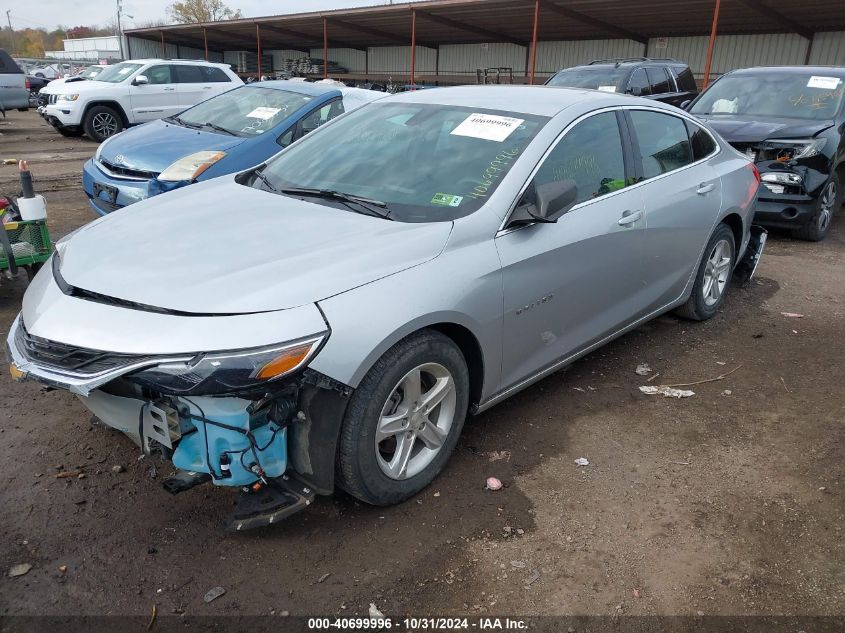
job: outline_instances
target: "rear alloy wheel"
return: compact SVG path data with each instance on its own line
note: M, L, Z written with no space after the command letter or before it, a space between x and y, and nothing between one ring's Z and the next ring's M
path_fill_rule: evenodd
M832 174L829 180L823 187L816 204L815 212L808 223L795 231L795 236L801 239L809 241L821 241L826 237L830 230L834 214L838 211L842 204L843 192L837 174Z
M123 121L119 113L107 106L95 106L86 113L83 123L83 127L86 135L93 140L99 143L123 130Z
M731 279L734 267L736 253L733 232L730 227L725 224L720 224L715 230L704 251L704 257L699 266L691 295L687 302L676 311L680 316L694 320L707 320L715 314L723 300Z
M431 482L444 467L457 442L468 409L469 379L466 363L460 351L451 339L436 331L424 331L403 339L387 352L366 375L353 396L344 418L338 452L339 485L355 497L374 505L388 505L400 502L417 493Z

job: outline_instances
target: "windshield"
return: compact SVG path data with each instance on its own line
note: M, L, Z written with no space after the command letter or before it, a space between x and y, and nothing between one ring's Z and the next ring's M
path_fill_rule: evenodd
M96 80L112 83L118 83L123 81L142 67L142 64L134 63L120 63L103 70L104 71L97 76Z
M841 78L800 73L793 74L773 73L754 75L745 73L724 76L703 93L690 109L693 114L704 115L737 115L780 117L816 120L834 119L842 103L845 84Z
M100 74L104 69L100 67L96 66L92 66L80 73L79 76L90 79Z
M409 222L447 221L470 214L481 207L515 163L525 148L548 119L527 114L451 106L403 103L374 104L361 108L338 119L329 126L305 138L277 156L264 168L264 176L275 189L305 188L331 191L381 201L391 219ZM309 201L338 207L337 200L309 197ZM256 180L253 186L260 187L268 184Z
M575 68L564 70L558 73L549 80L548 85L555 86L585 88L615 92L619 84L628 72L622 67L597 67Z
M243 86L212 98L183 112L178 116L179 122L189 125L203 126L210 123L239 136L255 136L273 128L311 101L312 97L292 92L274 89Z

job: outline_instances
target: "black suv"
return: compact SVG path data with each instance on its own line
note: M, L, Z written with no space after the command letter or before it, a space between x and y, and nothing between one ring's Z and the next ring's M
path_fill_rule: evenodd
M577 66L561 70L547 81L546 85L554 86L587 88L628 94L653 99L676 106L681 106L698 96L698 89L689 66L677 60L669 58L648 58L642 57L595 60L586 65Z
M707 123L735 148L755 162L762 176L754 221L765 226L792 229L796 237L813 241L823 240L829 232L834 215L842 206L845 183L845 67L794 66L747 68L726 73L704 91L688 108L691 113Z

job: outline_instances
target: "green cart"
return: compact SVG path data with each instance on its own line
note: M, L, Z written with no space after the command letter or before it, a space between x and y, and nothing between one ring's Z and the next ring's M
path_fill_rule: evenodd
M23 268L31 280L40 268L49 258L52 252L52 243L45 220L34 220L32 221L16 221L3 224L4 231L0 238L0 273L16 275L19 269Z

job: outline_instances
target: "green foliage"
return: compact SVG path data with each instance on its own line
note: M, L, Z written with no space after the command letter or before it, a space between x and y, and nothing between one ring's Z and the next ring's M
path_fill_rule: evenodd
M168 14L175 23L190 23L211 22L239 18L243 16L239 9L234 10L225 5L222 0L177 0L168 7Z

